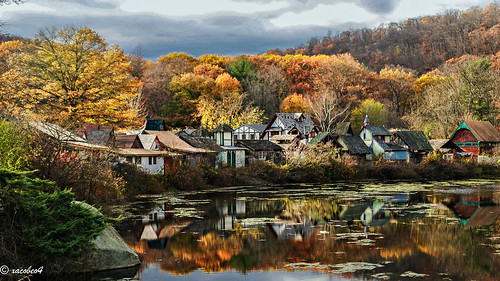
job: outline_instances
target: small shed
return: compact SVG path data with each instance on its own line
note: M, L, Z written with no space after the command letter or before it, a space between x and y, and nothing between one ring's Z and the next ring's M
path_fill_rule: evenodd
M408 152L408 157L407 161L414 163L420 163L427 154L433 151L433 147L432 147L422 131L412 131L407 130L403 131L396 131L393 137L393 141L397 144L402 146L406 148Z
M434 151L437 151L443 153L443 159L450 160L455 159L456 155L463 156L467 156L471 154L465 152L459 147L449 139L435 139L433 140L429 140L429 142L433 148Z
M236 146L242 147L248 149L246 155L247 162L251 162L253 158L255 159L272 162L276 164L280 164L283 159L283 148L280 146L267 140L240 140L236 142Z

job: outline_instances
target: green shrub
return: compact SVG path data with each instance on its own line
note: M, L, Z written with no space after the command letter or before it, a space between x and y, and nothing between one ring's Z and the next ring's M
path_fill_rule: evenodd
M161 193L165 191L164 182L164 175L152 175L142 170L134 164L124 163L119 163L113 167L113 170L119 178L121 178L125 181L124 186L123 195L126 197L132 197L141 194Z
M35 178L28 172L14 172L6 170L0 170L0 204L3 210L0 216L0 260L15 267L21 267L39 264L46 265L48 270L61 267L65 263L67 258L78 256L91 249L93 239L109 224L110 220L101 214L81 204L75 203L73 193L67 190L61 191L53 183ZM46 263L50 260L50 266Z

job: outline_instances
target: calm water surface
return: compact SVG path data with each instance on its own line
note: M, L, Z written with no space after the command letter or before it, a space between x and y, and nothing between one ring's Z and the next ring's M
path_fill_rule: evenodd
M500 280L500 212L500 181L464 182L372 184L368 183L327 185L230 188L144 197L133 204L114 208L115 215L121 214L126 218L115 227L128 244L141 255L142 264L132 280L376 280Z

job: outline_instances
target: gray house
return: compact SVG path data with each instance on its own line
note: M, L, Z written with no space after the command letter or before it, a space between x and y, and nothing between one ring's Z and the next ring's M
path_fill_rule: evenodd
M422 131L397 131L393 137L393 141L397 144L402 146L406 148L408 152L408 162L417 163L421 162L425 156L429 153L433 151L433 148L427 139Z

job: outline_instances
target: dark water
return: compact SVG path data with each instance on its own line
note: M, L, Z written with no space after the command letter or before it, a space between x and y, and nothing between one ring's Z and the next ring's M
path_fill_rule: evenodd
M114 213L126 216L116 227L125 241L139 253L143 262L136 273L129 276L135 280L395 280L500 280L500 182L475 182L469 181L420 184L399 183L395 184L350 184L298 186L233 188L147 197L130 205L115 208Z

